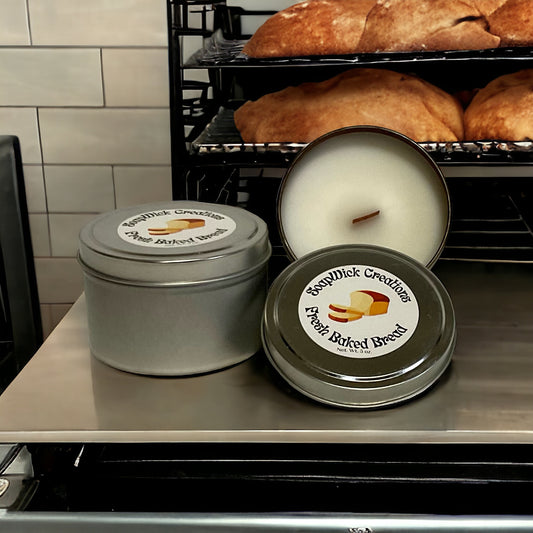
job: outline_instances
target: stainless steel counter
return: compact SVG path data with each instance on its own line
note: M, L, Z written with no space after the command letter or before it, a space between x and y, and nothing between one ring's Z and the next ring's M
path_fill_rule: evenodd
M322 406L302 397L279 381L261 353L234 367L207 375L183 378L158 378L129 374L109 367L94 359L89 350L84 297L80 298L30 362L0 398L0 442L190 442L194 441L269 442L435 442L452 443L533 442L533 265L465 263L442 261L433 269L450 292L456 310L458 326L457 346L449 369L431 390L403 405L378 411L356 412Z

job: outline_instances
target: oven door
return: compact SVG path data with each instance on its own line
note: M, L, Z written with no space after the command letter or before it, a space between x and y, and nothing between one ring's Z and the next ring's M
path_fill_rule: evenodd
M4 447L4 472L0 478L10 487L0 497L0 529L4 532L150 532L180 531L197 533L283 531L360 533L430 531L439 532L498 532L533 531L532 493L533 489L533 445L500 444L496 445L372 444L189 443L185 444L56 444Z
M141 533L189 532L194 533L235 533L288 532L311 533L410 533L418 531L430 533L461 532L507 533L533 531L533 518L503 517L487 519L486 517L444 517L434 516L412 517L406 516L328 515L306 514L263 515L259 514L249 515L198 515L130 514L115 513L111 516L103 514L62 515L52 513L31 515L10 515L2 518L2 531L9 533L46 533L50 532L63 533L116 532Z

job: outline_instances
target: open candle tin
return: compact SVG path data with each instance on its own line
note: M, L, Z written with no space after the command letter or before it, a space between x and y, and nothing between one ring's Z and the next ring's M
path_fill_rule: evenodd
M217 370L244 361L261 348L260 326L267 290L267 265L271 252L266 225L263 220L246 210L231 206L189 201L177 201L149 204L108 212L94 219L81 230L78 259L83 269L91 351L96 358L116 368L136 373L155 375L189 375Z
M338 244L371 244L398 250L431 267L441 254L449 228L451 216L449 193L441 171L428 154L416 143L402 134L383 128L368 126L354 126L330 132L310 143L299 153L283 178L277 205L278 224L285 249L291 258L295 259L315 250Z
M262 324L263 347L272 365L293 388L319 402L339 407L364 409L390 406L418 395L433 385L446 369L452 357L456 339L456 329L453 305L446 290L430 269L440 256L449 228L451 212L448 190L441 171L425 151L409 138L388 129L369 126L356 126L333 131L312 142L298 155L283 179L278 198L278 224L284 246L292 262L274 281L267 297Z

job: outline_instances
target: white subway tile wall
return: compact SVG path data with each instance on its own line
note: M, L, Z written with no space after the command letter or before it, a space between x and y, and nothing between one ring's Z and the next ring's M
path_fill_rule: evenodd
M17 135L20 139L33 248L45 336L54 328L83 290L83 277L76 258L79 229L95 216L112 209L171 198L167 14L164 0L0 0L0 134Z
M76 258L72 257L61 257L57 258L51 257L35 257L37 279L40 301L52 304L62 304L74 302L80 296L82 285L82 273Z
M0 103L7 106L24 106L29 104L40 107L47 106L103 106L100 51L97 49L11 48L9 49L0 49Z
M0 27L1 45L6 46L30 45L29 27L27 13L27 6L25 1L17 0L3 0L0 4Z
M171 185L171 172L170 167L160 166L114 166L114 178L116 205L117 209L145 203L155 202L161 199L162 196L170 198L172 194Z
M168 55L167 50L157 49L123 49L115 48L102 50L102 62L104 77L106 81L105 88L105 100L107 106L150 106L161 107L168 106L169 96Z
M166 46L168 42L166 20L166 3L158 0L28 0L32 45L93 46Z
M92 166L45 165L46 185L46 195L49 212L54 213L87 213L104 212L115 208L113 177L113 171L111 166L96 165Z
M51 255L53 257L75 257L77 252L78 246L77 242L79 233L83 227L93 219L95 215L89 214L68 213L55 214L49 213L49 220Z
M22 159L24 164L35 163L42 164L41 147L37 117L37 109L30 107L0 107L0 123L2 134L14 135L18 136L21 144Z
M46 214L36 213L29 213L29 219L32 242L34 256L43 257L51 256L50 239L48 224L48 218Z
M39 119L43 160L44 164L90 164L95 163L118 164L170 164L169 112L163 109L119 108L82 109L78 108L40 108Z
M23 169L26 191L26 200L28 209L30 213L46 213L47 208L44 182L43 169L41 165L24 165Z

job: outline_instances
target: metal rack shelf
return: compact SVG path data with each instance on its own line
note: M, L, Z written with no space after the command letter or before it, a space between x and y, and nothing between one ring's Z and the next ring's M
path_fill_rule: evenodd
M227 33L219 29L209 35L201 49L184 63L184 68L257 67L280 67L340 65L382 65L421 62L436 62L485 61L521 61L533 59L533 47L512 47L477 50L402 52L359 53L337 56L320 56L265 58L252 58L241 52L248 39L241 35L226 37Z
M250 35L244 31L242 21L266 16L269 12L250 9L242 2L179 0L168 0L170 9L171 47L171 116L173 152L173 184L175 197L239 205L255 212L269 223L276 258L283 264L284 252L277 232L276 198L281 176L306 144L302 143L273 143L261 144L243 143L233 120L233 112L243 101L303 80L324 78L343 70L362 66L387 68L416 73L450 92L471 91L503 73L533 66L533 48L503 48L475 51L358 54L350 56L253 59L242 54L242 47ZM508 142L488 141L441 143L421 143L445 174L450 189L453 217L443 259L506 262L533 262L533 224L530 213L533 202L533 141ZM184 42L192 36L202 37L202 44L188 57L184 57ZM473 168L479 169L474 175L469 171Z
M218 155L222 154L246 157L246 154L285 154L290 158L296 154L305 147L307 143L244 143L235 125L233 117L234 109L220 108L218 113L197 138L192 141L191 147L194 152L200 155ZM533 142L529 141L517 142L493 141L438 142L429 142L419 143L432 157L438 163L533 163Z

